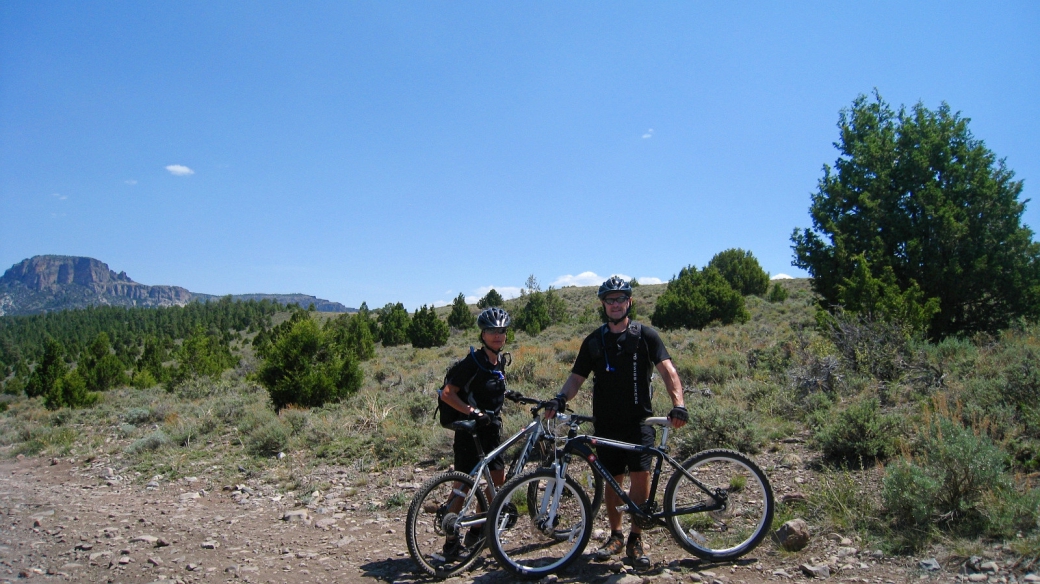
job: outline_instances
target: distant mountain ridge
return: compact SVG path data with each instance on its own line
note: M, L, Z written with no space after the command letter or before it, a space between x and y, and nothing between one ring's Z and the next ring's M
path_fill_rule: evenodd
M165 285L146 285L134 281L124 272L115 273L103 262L93 258L72 256L42 255L26 259L14 265L0 277L0 316L30 314L103 305L133 307L181 306L193 301L204 302L221 298L217 295L194 293L182 287ZM234 300L258 300L267 299L284 304L297 304L304 308L314 303L316 310L324 312L352 312L357 311L338 303L303 294L244 294L230 296Z

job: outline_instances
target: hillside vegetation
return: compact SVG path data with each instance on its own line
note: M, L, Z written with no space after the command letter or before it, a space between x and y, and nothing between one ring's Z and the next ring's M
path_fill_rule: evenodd
M817 322L817 304L807 280L783 281L788 297L779 303L746 296L747 321L735 324L661 331L687 392L692 424L678 433L677 448L680 457L708 447L726 446L757 454L786 440L806 440L816 454L812 460L793 461L819 473L821 479L806 487L806 503L782 505L780 521L802 515L820 527L841 526L892 550L909 550L940 540L971 550L985 540L1005 541L1029 558L1039 553L1037 517L1040 493L1036 483L1040 464L1040 410L1035 401L1040 382L1035 366L1040 351L1040 328L1024 324L995 335L938 342L915 341L859 316ZM436 393L447 367L478 343L476 330L453 331L444 346L418 349L409 344L374 348L374 357L359 362L364 381L342 401L308 409L290 405L277 411L254 373L261 366L247 328L231 346L237 365L216 377L200 375L138 389L125 385L102 393L93 408L47 410L40 398L5 396L0 443L4 455L72 456L81 459L107 453L136 472L142 482L158 475L175 479L204 465L230 476L242 468L289 491L312 486L301 483L311 465L333 463L371 469L420 464L449 465L451 436L433 420ZM566 318L534 335L518 331L510 345L509 386L531 396L551 398L565 378L583 336L599 324L594 288L567 288L553 292L566 306ZM636 287L636 317L645 321L666 285ZM270 325L306 318L328 331L327 322L353 318L295 311L275 314ZM519 428L528 414L513 407L506 412L506 428ZM579 412L592 410L588 386L574 403ZM656 410L667 411L667 398L658 386ZM528 297L506 303L515 314ZM436 310L442 320L451 306Z

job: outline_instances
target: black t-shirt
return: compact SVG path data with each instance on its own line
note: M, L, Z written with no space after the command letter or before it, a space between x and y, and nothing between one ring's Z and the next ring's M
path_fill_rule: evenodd
M474 407L487 411L498 413L502 407L506 390L504 371L504 362L500 358L497 365L492 365L485 351L481 349L475 351L471 350L471 354L457 362L449 368L445 378L445 385L450 384L460 389L460 399Z
M638 425L644 418L652 416L650 380L655 366L670 357L655 329L638 323L630 322L629 328L621 333L613 333L604 325L585 337L571 370L575 374L587 378L593 373L593 414L596 419L597 432L601 429L616 429ZM633 334L637 327L641 330L638 338Z

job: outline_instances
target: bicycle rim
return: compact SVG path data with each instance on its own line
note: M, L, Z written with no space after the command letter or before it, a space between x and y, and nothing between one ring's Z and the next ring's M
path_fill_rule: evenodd
M561 570L580 557L590 538L592 529L590 501L575 480L567 476L562 494L557 502L555 520L548 523L548 511L552 506L556 479L553 469L543 469L513 479L504 485L492 503L489 515L489 544L497 560L504 569L521 578L533 579ZM528 507L528 493L533 489L537 494L534 513ZM511 505L518 511L511 514Z
M473 491L474 478L460 472L449 472L437 476L424 483L417 492L409 508L405 526L407 544L412 558L425 573L442 579L458 574L470 567L478 558L485 544L483 521L488 504L483 489L477 489L472 497L467 498L467 493ZM445 543L448 536L455 536L460 543L457 549L446 553ZM465 522L479 522L472 526L466 526ZM476 530L468 537L470 530Z
M682 513L703 505L714 506L724 498L707 493L681 473L676 472L669 481L665 495L665 512L681 514L669 518L668 525L675 539L688 551L701 558L712 560L727 560L739 557L753 550L766 535L771 525L774 505L772 491L767 477L755 463L742 454L727 450L710 450L696 454L682 464L685 469L707 487L710 493L720 492L725 495L723 508L711 511Z

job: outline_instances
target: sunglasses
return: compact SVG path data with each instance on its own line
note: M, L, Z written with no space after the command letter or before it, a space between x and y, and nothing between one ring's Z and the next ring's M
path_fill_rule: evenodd
M492 334L505 334L507 331L507 327L493 327L485 329L485 331Z
M631 298L628 296L618 296L616 297L603 298L603 302L608 305L614 305L621 304L628 301Z

